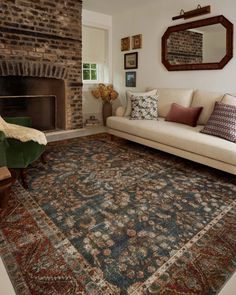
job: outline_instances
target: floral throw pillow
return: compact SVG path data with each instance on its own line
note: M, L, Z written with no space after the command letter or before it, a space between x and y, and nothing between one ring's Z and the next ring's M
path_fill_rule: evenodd
M130 119L133 120L157 120L158 116L158 107L157 109L158 96L156 95L140 96L136 96L132 95L131 98L131 114Z

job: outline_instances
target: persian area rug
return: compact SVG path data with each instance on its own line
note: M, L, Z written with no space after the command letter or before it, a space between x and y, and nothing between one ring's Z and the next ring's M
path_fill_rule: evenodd
M54 144L48 147L48 161L46 165L36 162L29 170L30 191L25 191L19 184L15 185L8 209L1 212L0 237L0 254L7 268L17 294L49 295L54 294L100 294L109 295L127 294L131 295L152 294L217 294L236 269L236 188L229 175L186 160L117 138L112 143L106 135L79 138Z

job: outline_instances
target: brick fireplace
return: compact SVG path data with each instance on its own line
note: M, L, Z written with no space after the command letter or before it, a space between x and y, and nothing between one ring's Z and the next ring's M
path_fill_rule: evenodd
M17 80L20 81L24 80L23 84L30 80L30 91L22 94L22 90L17 93L16 82L12 84L13 94L9 94L15 96L19 95L19 100L23 95L36 97L40 98L43 95L55 96L55 106L56 110L55 114L60 129L74 129L82 127L82 85L81 66L82 42L81 23L82 1L78 0L1 0L0 5L0 77L4 79L14 77L13 81ZM6 93L0 93L0 97L6 95ZM59 84L54 81L58 80ZM48 84L52 84L49 88Z

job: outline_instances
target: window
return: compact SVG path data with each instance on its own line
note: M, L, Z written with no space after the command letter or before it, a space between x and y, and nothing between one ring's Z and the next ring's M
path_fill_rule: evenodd
M83 82L86 84L94 83L92 84L101 83L108 83L110 78L109 57L110 57L109 52L109 34L108 30L100 28L83 25L82 29L83 39L82 54L82 58Z
M94 63L83 63L83 81L88 82L94 82L92 81L97 82L98 80L98 65Z

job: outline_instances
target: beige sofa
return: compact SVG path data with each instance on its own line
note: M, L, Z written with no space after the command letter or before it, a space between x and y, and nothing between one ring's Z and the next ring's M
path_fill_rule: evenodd
M223 98L223 93L209 92L200 90L186 89L167 89L161 88L156 90L159 94L158 103L158 111L159 117L158 121L150 120L129 120L129 115L131 111L131 105L129 97L126 110L122 110L121 107L117 110L117 115L107 118L108 133L120 137L151 147L197 162L228 172L232 174L236 175L236 143L231 142L221 138L204 134L199 132L207 122L214 108L215 101L219 101ZM197 127L193 127L183 124L164 121L172 103L174 102L186 107L191 107L203 106L204 108L199 118Z

